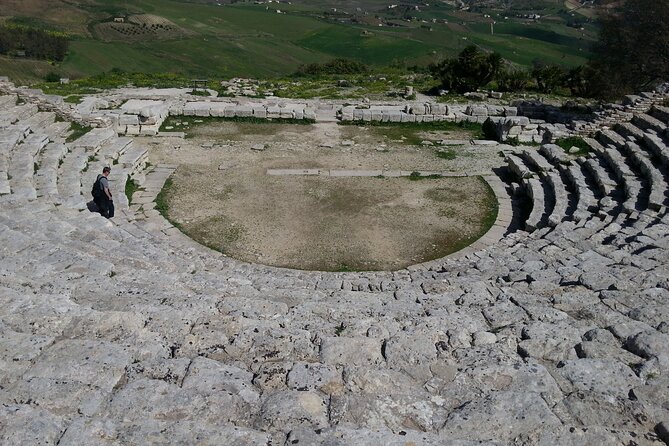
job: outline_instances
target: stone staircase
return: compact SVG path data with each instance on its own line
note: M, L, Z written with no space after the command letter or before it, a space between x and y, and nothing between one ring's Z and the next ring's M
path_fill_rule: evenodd
M503 238L451 257L394 272L330 273L289 270L236 262L185 237L153 208L155 196L176 166L147 166L148 151L139 142L99 128L68 144L63 140L68 131L53 116L10 96L0 96L0 365L0 444L81 444L372 445L492 445L619 444L660 445L667 442L669 367L669 243L667 134L644 117L589 139L592 150L586 157L571 157L555 146L525 147L506 153L514 193L513 219L525 220L525 231L506 226ZM110 162L118 211L112 222L85 210L92 178ZM136 177L143 187L129 204L121 199L127 176ZM647 115L667 125L666 108L647 109Z

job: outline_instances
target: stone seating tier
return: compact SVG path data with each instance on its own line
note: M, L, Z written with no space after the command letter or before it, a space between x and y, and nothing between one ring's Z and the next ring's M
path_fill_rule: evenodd
M642 185L639 194L651 196L656 176L641 162L646 146L601 147L587 158L571 159L545 148L535 151L552 166L540 172L520 155L507 154L536 200L536 221L555 222L532 232L516 231L493 243L462 256L394 272L327 273L278 269L238 262L200 246L166 223L147 201L119 211L113 222L72 205L86 200L82 179L107 159L119 159L114 175L138 170L132 162L142 163L141 145L114 136L99 144L57 142L54 134L32 157L41 165L30 181L42 191L41 172L57 168L57 197L50 193L31 198L3 195L0 216L0 344L0 442L10 444L101 444L194 443L204 438L215 444L502 444L659 444L666 430L667 338L669 219L665 209L644 208L628 214L611 205L599 211L579 202L586 194L619 203L616 192L628 187L623 164ZM175 166L155 166L144 177L149 201ZM10 162L19 149L25 135L0 149ZM571 209L592 212L577 220ZM579 197L576 206L568 205L570 192ZM18 133L21 119L10 126Z

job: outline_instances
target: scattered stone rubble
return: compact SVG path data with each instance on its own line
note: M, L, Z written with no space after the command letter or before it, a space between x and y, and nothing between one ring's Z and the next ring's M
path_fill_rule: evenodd
M108 114L90 116L101 126L74 142L64 142L70 126L30 100L38 96L3 83L0 108L0 354L0 444L117 445L184 444L266 445L656 445L669 444L669 213L669 109L656 105L587 139L591 152L579 158L551 146L506 148L509 171L502 174L508 194L496 223L506 235L464 249L458 255L394 272L332 273L286 270L238 262L194 243L160 216L153 201L175 166L147 166L143 138L119 136ZM111 178L118 209L113 222L85 211L92 175L110 160L117 160ZM147 117L139 103L129 103L121 113L141 120L165 113L162 104ZM130 173L144 188L130 205L121 192ZM409 116L435 116L419 106ZM61 115L76 115L76 110L62 103ZM458 113L449 106L435 115ZM17 91L25 102L17 105Z

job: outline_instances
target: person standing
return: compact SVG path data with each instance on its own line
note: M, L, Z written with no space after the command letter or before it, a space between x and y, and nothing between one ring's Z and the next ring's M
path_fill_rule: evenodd
M110 167L106 166L103 169L102 174L99 174L94 185L92 194L95 202L101 214L102 215L107 218L112 218L114 215L114 206L112 194L109 187L108 177L111 171Z

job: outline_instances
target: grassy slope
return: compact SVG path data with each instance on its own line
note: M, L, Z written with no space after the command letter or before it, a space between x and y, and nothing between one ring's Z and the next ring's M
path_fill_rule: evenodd
M155 72L176 72L194 76L227 77L239 75L265 77L289 73L301 64L341 57L355 58L370 64L386 65L396 60L410 64L436 61L452 55L472 42L497 51L514 62L527 65L535 58L566 65L582 64L586 55L588 34L583 38L578 31L548 22L533 26L516 23L498 23L495 35L490 35L489 25L479 18L441 7L424 13L448 17L450 25L413 23L400 28L374 27L355 24L341 24L320 20L306 12L317 7L312 1L307 9L297 4L278 6L289 10L290 14L279 14L260 5L223 6L186 3L173 0L136 0L131 2L114 0L86 0L75 16L89 22L105 20L118 11L143 12L162 16L188 31L190 36L174 40L149 39L134 43L125 41L106 42L92 39L88 33L76 27L70 53L64 62L52 68L44 62L17 61L0 57L0 72L22 80L39 77L51 70L74 77L96 74L115 67L130 71ZM57 27L72 26L70 14L54 14ZM38 0L29 0L38 19L49 20L38 13ZM382 9L383 2L366 1ZM69 10L74 7L65 3L62 8ZM327 2L323 2L318 11L323 11ZM28 14L31 9L25 7L21 11Z

